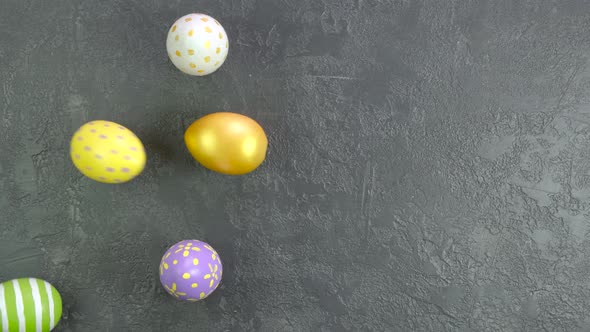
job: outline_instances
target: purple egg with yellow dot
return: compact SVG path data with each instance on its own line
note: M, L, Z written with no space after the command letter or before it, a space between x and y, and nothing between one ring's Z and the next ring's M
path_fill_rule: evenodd
M160 281L167 292L178 300L189 301L196 301L201 300L209 296L219 285L222 277L223 267L218 253L208 244L204 242L196 240L185 240L175 244L167 250L162 259L159 267Z

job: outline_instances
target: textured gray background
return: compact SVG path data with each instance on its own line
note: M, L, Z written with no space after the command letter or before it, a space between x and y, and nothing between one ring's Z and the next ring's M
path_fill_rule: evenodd
M0 0L0 280L34 275L52 282L61 292L65 305L61 331L590 331L590 71L590 5L587 1L345 0L194 0L190 1L126 0ZM239 178L214 174L197 165L185 149L182 137L185 128L198 117L217 110L245 113L262 123L270 139L267 161L256 172ZM82 177L67 157L70 136L84 121L105 118L128 126L143 140L149 155L145 173L127 185L103 185ZM158 283L157 264L167 246L185 238L204 239L218 249L225 264L223 285L207 300L197 304L179 303L165 293ZM197 79L180 73L167 60L164 36L176 18L191 12L207 12L223 23L231 41L229 58L216 74Z

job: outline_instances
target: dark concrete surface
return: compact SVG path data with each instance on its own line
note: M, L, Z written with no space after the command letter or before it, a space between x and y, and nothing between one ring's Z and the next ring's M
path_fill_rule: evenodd
M590 89L590 5L587 1L443 0L197 0L187 1L85 0L0 0L0 280L26 276L43 277L60 289L65 305L59 331L590 331ZM230 177L209 172L193 162L182 141L183 130L198 117L216 111L240 112L259 120L269 135L269 154L262 167L248 176ZM70 136L82 123L94 119L113 120L135 131L148 149L148 164L142 176L126 185L103 185L82 177L67 157ZM221 254L225 270L222 286L206 301L195 304L178 303L159 286L156 267L166 247L187 237L209 241ZM199 79L181 74L166 57L165 36L172 21L188 12L204 12L221 20L231 39L229 59L215 75Z

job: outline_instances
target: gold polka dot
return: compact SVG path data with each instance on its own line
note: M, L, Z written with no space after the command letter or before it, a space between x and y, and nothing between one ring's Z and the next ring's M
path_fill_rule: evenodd
M189 279L190 278L190 274L188 273L184 273L182 277L184 278L182 279Z
M176 52L176 55L179 57L181 57L181 53L178 49Z
M203 292L201 292L200 295L200 299L203 299L205 297L205 293Z
M188 36L193 36L194 32L194 30L190 30L188 33Z
M211 28L207 26L206 28L205 26L205 31L208 33L212 33L212 29Z
M196 257L195 259L194 257L193 262L194 265L198 265L199 263L199 261Z
M179 41L179 35L176 35L175 38L176 41Z
M194 63L190 63L189 66L194 69L195 67L196 69L196 65Z
M169 267L170 266L166 263L163 264L164 269L166 269L166 271Z
M177 26L175 25L173 26L171 31L174 32L176 31Z
M204 47L208 49L209 47L210 49L210 42L208 39L206 42L205 40Z
M210 62L210 57L208 56L207 55L204 59L204 60L206 63Z
M192 54L193 56L195 52L193 51L195 50L190 49L188 49L187 53L192 56Z
M185 21L186 22L192 21L192 18L188 17L190 18L186 18Z
M198 284L196 283L192 283L191 286L193 288L197 288L198 286Z
M222 49L218 47L217 49L216 47L216 54L219 54L221 50Z
M179 262L177 260L173 260L173 264L175 265Z
M218 35L219 39L223 39L223 35L220 31Z
M199 70L196 72L200 73L204 73L204 70Z
M208 18L204 17L200 19L202 20L200 21L207 22L209 21Z

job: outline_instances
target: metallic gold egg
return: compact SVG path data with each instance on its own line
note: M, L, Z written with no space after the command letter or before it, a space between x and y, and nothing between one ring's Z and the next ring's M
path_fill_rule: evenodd
M186 146L193 157L206 168L223 174L236 175L246 174L257 168L265 159L268 143L266 135L262 127L254 120L244 115L226 112L208 114L194 122L186 131L184 137Z

